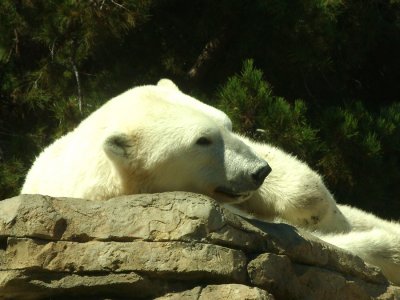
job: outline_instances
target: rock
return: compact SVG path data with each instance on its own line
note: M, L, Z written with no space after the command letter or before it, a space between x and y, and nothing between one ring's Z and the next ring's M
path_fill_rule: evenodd
M200 195L181 192L183 193L145 194L115 198L107 201L95 201L80 199L60 199L37 195L22 195L0 202L0 236L24 236L35 237L50 240L62 240L84 242L92 240L113 241L132 241L138 239L153 241L168 241L173 240L188 241L200 241L205 239L218 241L218 244L225 244L239 248L255 250L264 249L264 241L256 234L243 232L232 227L222 210L215 201ZM240 222L237 222L236 226L240 227Z
M400 299L400 288L392 285L384 278L378 269L366 265L360 258L325 243L309 234L284 224L270 224L241 218L223 209L213 200L204 196L180 192L158 194L125 196L102 202L81 199L55 198L38 195L23 195L0 202L0 299L20 299L67 298L158 299L275 299Z
M270 294L264 290L260 289L256 287L250 287L245 285L237 284L222 284L220 285L208 285L204 287L199 286L189 290L181 292L173 293L169 293L163 296L155 299L160 300L181 300L190 299L207 300L211 299L216 300L224 300L228 299L233 300L241 300L245 299L252 300L274 300L275 298Z
M383 299L384 295L390 293L388 285L378 285L369 283L354 277L349 277L344 274L314 266L309 266L293 263L290 260L287 256L266 253L260 255L248 263L248 269L250 280L254 285L264 288L269 291L279 299L371 299L371 295L374 299ZM394 297L400 297L400 289L391 295Z
M13 271L0 271L0 299L44 299L53 298L57 299L61 296L65 296L70 299L86 299L90 297L97 299L100 297L116 299L123 297L129 297L134 299L153 298L157 295L166 293L171 290L178 290L185 287L177 283L145 277L135 273L82 274L69 274L53 272L49 273L40 271L29 271L15 270Z
M292 263L288 257L284 255L278 255L270 253L266 253L260 255L248 263L248 271L251 283L257 286L263 287L270 291L280 299L288 299L293 298L300 299L304 296L301 284L293 269Z
M302 264L318 266L362 278L368 282L383 283L387 281L377 267L371 266L367 267L364 261L358 257L333 245L328 244L307 232L295 228L286 224L279 224L269 223L251 220L247 220L256 226L261 232L274 246L269 248L269 252L286 255L294 262Z
M124 272L139 272L156 278L161 273L163 278L168 278L190 280L199 280L210 279L218 281L246 282L246 257L242 251L223 247L217 245L198 243L170 242L148 242L144 241L122 242L107 242L91 241L83 243L60 241L47 241L23 238L10 238L4 255L4 264L0 266L0 270L39 269L46 271L51 271L75 273Z

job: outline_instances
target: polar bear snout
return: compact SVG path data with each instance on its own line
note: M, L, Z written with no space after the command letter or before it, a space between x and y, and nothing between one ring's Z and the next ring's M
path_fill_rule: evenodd
M219 178L225 177L226 181L224 186L228 186L237 193L246 193L258 190L272 170L267 161L261 157L235 135L225 134L224 139L225 142L223 163L225 174Z
M270 173L272 170L270 166L266 163L266 164L258 169L253 173L252 172L251 177L253 181L257 187L257 189L262 185L265 179Z

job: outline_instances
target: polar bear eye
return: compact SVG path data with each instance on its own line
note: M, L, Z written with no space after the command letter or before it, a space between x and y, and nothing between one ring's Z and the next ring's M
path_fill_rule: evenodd
M196 142L197 145L205 146L213 144L212 143L212 141L208 138L204 137L200 137Z

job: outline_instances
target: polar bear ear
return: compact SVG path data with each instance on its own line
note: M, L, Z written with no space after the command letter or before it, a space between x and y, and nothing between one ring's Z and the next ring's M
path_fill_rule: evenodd
M157 86L162 87L169 88L167 89L175 90L179 91L179 89L175 84L174 82L169 79L164 78L164 79L159 80L157 84Z
M103 144L103 149L110 159L118 159L116 160L127 159L129 156L129 150L132 146L127 135L125 134L114 134L108 137L107 137Z

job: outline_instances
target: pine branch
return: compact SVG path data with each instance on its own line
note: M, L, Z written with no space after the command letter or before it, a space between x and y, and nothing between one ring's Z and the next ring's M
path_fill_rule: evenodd
M204 71L207 66L207 62L211 60L218 49L221 43L219 38L214 38L208 42L205 46L200 54L197 58L196 61L187 74L189 78L195 79L199 77L201 73L204 73Z
M114 1L115 0L110 0L114 5L118 6L118 7L128 11L130 11L130 10L126 8L126 7L121 4Z
M198 80L207 73L208 68L212 65L211 62L218 58L219 54L221 54L222 50L234 31L230 23L230 26L226 25L219 30L219 34L206 43L198 57L193 65L187 73L187 76L191 79Z
M83 99L82 95L80 77L79 72L75 62L73 58L71 56L70 61L72 66L76 81L77 86L78 98L78 104L80 113L82 113L82 105Z
M19 56L19 38L17 29L14 29L14 33L15 39L14 37L15 45L15 52L16 56Z
M13 52L15 52L15 55L18 57L20 53L19 50L19 38L17 29L14 29L14 40L13 38L14 43L13 47L11 47L6 59L6 62L10 62L9 61L11 57Z

